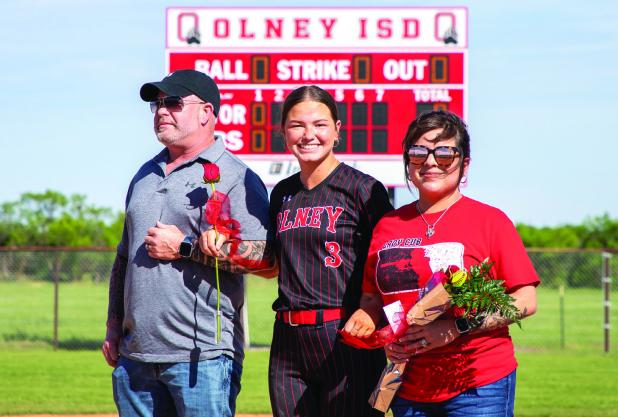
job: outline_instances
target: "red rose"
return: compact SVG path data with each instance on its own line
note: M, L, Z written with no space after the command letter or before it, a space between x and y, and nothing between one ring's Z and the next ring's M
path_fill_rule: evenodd
M454 274L460 270L460 268L455 265L450 265L447 269L447 275L450 277Z
M464 307L456 306L453 308L453 312L454 316L458 318L466 316L465 315L466 310Z
M215 183L220 181L220 172L219 168L216 164L207 162L203 164L204 173L203 178L206 183Z

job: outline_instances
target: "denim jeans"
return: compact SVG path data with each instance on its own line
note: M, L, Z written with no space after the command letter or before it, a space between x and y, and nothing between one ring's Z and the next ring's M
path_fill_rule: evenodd
M112 374L114 397L120 417L185 417L234 416L236 399L240 389L242 366L229 357L222 355L213 359L188 363L144 363L121 357L116 368Z
M471 389L443 402L433 403L410 401L397 396L393 401L391 407L394 417L514 417L514 404L516 377L516 370L511 374L493 383L480 387Z

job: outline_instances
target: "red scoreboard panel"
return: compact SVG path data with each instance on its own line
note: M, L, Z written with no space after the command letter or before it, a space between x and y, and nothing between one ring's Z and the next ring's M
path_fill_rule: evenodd
M219 84L222 99L216 134L224 139L228 149L241 157L262 177L267 185L273 185L298 169L294 159L286 150L280 130L281 107L286 95L296 87L307 84L319 85L331 93L337 102L341 122L340 143L335 150L339 159L372 175L388 186L404 185L401 163L401 143L410 122L421 112L436 109L450 110L465 118L467 51L459 45L447 45L445 36L457 37L456 30L465 27L465 16L440 9L369 9L390 17L403 10L408 17L398 36L393 28L389 35L404 39L402 47L393 47L394 40L381 44L384 30L376 29L373 41L378 45L363 47L363 35L369 40L370 24L364 14L368 9L348 9L356 19L332 18L326 20L325 16L337 16L333 9L248 9L239 20L238 44L226 44L233 35L235 9L208 9L208 14L200 14L204 9L168 9L168 43L167 60L168 72L188 68L208 73ZM316 47L292 47L301 41L293 36L312 33L308 25L304 33L298 31L298 16L304 16L306 12L321 23L322 36L329 35L334 45L319 45L325 39L316 39ZM258 15L252 21L266 20L267 28L279 22L281 30L270 33L287 39L287 48L264 46L271 40L264 28L260 39L260 25L251 25L253 14ZM348 45L340 46L336 39L345 37L359 21L357 42L345 41ZM210 32L211 40L200 39L200 45L188 45L190 34ZM286 36L285 21L293 18L295 26ZM440 27L444 14L448 17L446 26ZM337 23L345 29L338 37ZM280 17L261 17L271 15L276 10ZM414 41L422 45L409 44Z

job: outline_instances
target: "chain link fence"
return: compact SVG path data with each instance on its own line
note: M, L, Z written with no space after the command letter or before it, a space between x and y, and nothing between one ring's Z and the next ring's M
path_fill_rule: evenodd
M109 248L0 248L0 343L45 343L68 348L98 348L103 337L107 306L107 282L116 251ZM517 349L534 350L569 349L603 351L615 353L618 349L618 310L610 304L618 294L615 283L618 270L618 251L529 249L529 255L542 281L538 291L538 313L522 322L523 331L513 325L511 330ZM276 280L265 281L259 278L249 278L246 321L251 333L252 344L263 346L269 343L273 316L270 306L276 294Z

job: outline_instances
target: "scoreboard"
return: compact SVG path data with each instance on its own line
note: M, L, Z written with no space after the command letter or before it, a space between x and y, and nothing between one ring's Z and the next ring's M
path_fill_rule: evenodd
M167 12L167 70L193 69L207 73L217 82L221 92L221 108L218 116L216 134L224 139L227 149L239 155L270 187L299 169L294 157L286 150L280 129L282 104L287 94L300 85L315 84L330 92L336 100L341 123L340 142L335 151L339 159L377 178L387 186L404 186L401 144L409 123L422 111L445 108L466 118L467 12L464 8L171 8Z

